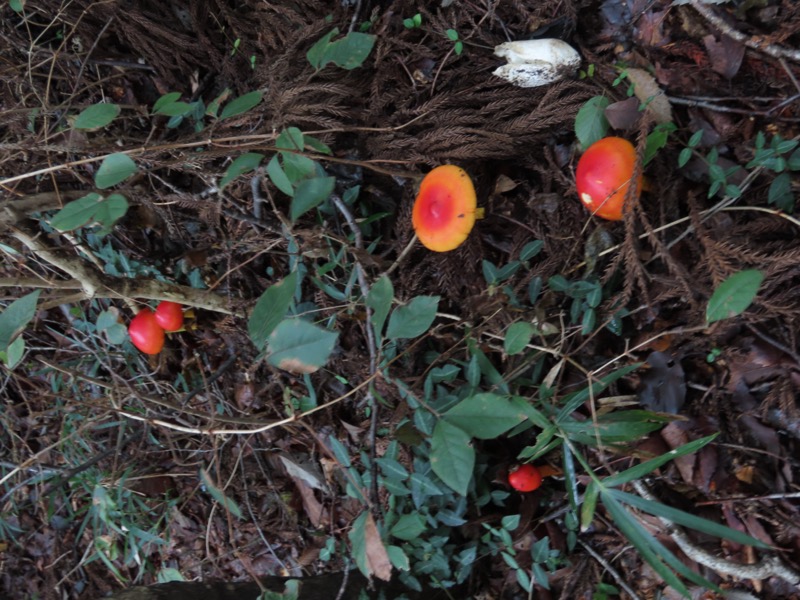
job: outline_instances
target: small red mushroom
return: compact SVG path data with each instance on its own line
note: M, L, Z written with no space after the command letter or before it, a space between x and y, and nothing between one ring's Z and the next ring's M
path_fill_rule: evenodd
M462 169L453 165L443 165L433 169L423 179L413 207L412 223L418 238L426 248L439 252L443 252L455 249L466 239L473 227L476 219L482 216L483 210L476 208L477 201L474 187L467 173Z
M177 303L169 301L161 301L157 307L155 313L155 318L158 324L167 332L172 332L180 330L183 325L184 318L183 309L181 305Z
M165 331L157 321L154 312L149 308L143 308L131 321L128 328L128 332L132 342L139 350L146 354L158 354L163 348L165 340Z
M621 220L623 215L623 205L627 195L636 165L636 152L634 146L627 140L617 137L606 137L592 144L580 158L576 171L576 185L578 194L582 202L593 214L609 220ZM636 180L634 197L640 193L642 186L642 177L641 172Z
M530 464L523 464L511 470L508 475L508 480L511 487L520 492L528 492L536 490L542 484L542 475L537 467Z

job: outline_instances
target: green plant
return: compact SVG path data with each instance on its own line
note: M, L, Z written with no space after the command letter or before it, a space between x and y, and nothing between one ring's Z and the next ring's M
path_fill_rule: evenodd
M463 51L463 43L460 39L459 35L457 31L453 29L448 29L444 32L450 41L454 42L453 50L457 56L461 55Z
M416 13L413 17L404 19L403 24L406 29L413 29L421 27L422 21L422 17L420 13Z

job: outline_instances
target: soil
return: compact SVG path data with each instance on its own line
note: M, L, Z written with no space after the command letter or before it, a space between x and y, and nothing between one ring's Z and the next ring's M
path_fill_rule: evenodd
M558 329L558 338L541 340L586 369L645 362L614 389L616 396L676 419L637 445L636 455L658 454L709 433L720 433L712 446L661 471L650 484L668 504L707 516L774 546L788 566L800 567L799 445L800 226L791 196L799 191L796 177L776 206L773 170L752 166L727 177L744 191L739 199L708 194L711 172L701 157L717 147L722 168L749 164L758 137L797 139L800 111L800 4L790 0L673 4L668 0L454 1L146 1L37 0L15 13L12 2L0 6L0 174L3 298L9 301L43 286L37 317L26 332L26 367L3 372L0 414L0 480L0 537L0 585L6 598L95 598L125 585L154 583L153 571L115 561L118 577L93 552L76 489L97 490L103 482L85 478L99 466L109 482L123 475L145 507L165 496L179 500L170 516L168 545L147 558L190 579L237 581L268 575L301 575L342 569L341 560L319 561L328 534L344 538L358 507L307 489L288 473L279 456L318 463L321 434L360 443L368 438L369 414L358 393L286 427L245 435L211 436L199 414L279 420L305 387L304 378L266 365L249 339L246 315L266 287L288 274L287 256L298 253L319 270L327 260L328 238L345 241L351 232L339 211L309 212L292 225L293 249L285 234L290 200L261 173L246 173L220 191L219 182L233 159L245 152L271 153L278 132L294 126L331 147L332 158L319 157L341 196L357 184L359 215L384 215L362 226L366 251L353 252L372 279L394 265L413 237L411 210L418 178L438 164L455 163L471 174L485 215L465 243L453 252L433 253L416 243L391 274L396 299L402 302L422 294L440 296L439 313L452 316L393 366L394 376L413 388L421 388L429 349L463 360L466 328L501 372L514 366L499 342L508 325L521 319ZM92 190L97 156L133 149L139 170L123 187L131 208L106 239L109 253L136 265L140 290L148 265L157 264L162 277L186 285L201 281L213 297L197 304L187 332L169 336L166 351L141 365L141 380L120 381L109 357L99 357L97 371L76 373L71 362L95 349L71 304L79 276L54 265L75 259L88 270L104 267L71 237L41 227L36 217ZM645 169L648 189L617 223L592 218L577 199L573 176L580 153L574 127L578 111L596 95L609 99L614 133L632 140L643 156L649 134L660 121L678 126ZM611 565L641 598L655 597L665 586L602 516L603 525L581 535L597 558L578 547L541 598L591 598ZM315 287L307 291L321 318L336 317L340 343L327 368L309 376L321 405L350 391L370 377L364 316ZM564 38L582 55L581 73L540 88L518 88L491 74L502 62L492 51L501 42L539 37ZM255 108L197 131L189 118L175 128L149 111L163 94L180 91L181 100L210 102L229 89L229 99L260 89L264 98ZM334 26L344 33L366 22L377 41L363 65L349 70L330 65L315 72L305 53ZM547 290L547 281L558 274L573 280L594 275L613 291L598 308L598 326L585 336L570 319L570 301ZM765 277L752 304L740 315L707 325L708 299L726 277L755 268ZM563 548L564 536L550 516L567 503L556 457L548 494L515 499L508 510L525 513L533 529ZM681 554L687 564L724 587L764 598L800 598L797 585L778 577L739 580ZM237 526L199 490L198 471L211 467L246 513ZM483 262L506 266L532 240L542 240L544 249L502 289L488 289ZM472 583L471 597L515 597L507 568L500 559L489 562ZM121 105L120 117L96 132L71 129L67 119L100 100ZM121 279L107 268L97 280L119 295L92 301L95 310L115 307L126 320L137 298L123 298ZM748 564L759 558L752 548L699 537L694 542L717 556ZM391 431L405 413L397 388L384 385L378 429ZM620 76L623 65L662 98L645 110L627 99L631 81ZM521 312L514 302L538 276L546 286L536 310ZM695 157L679 168L679 155L695 132L702 131ZM143 420L127 419L114 410L130 400L142 403ZM518 448L486 448L499 463L513 463ZM622 306L628 310L617 335L604 327ZM579 371L565 368L561 384L575 383ZM675 547L669 533L653 520L662 542ZM458 53L446 30L456 31L464 49ZM419 12L420 27L403 25ZM696 598L718 597L693 587Z

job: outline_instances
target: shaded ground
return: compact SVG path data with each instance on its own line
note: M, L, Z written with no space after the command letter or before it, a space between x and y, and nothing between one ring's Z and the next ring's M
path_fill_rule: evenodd
M267 574L299 574L342 568L341 557L323 564L319 555L329 536L342 540L360 507L344 494L310 491L287 472L281 455L300 464L325 465L320 438L333 433L357 454L368 438L369 414L358 392L299 422L249 435L206 435L212 427L249 429L297 410L311 380L319 406L343 396L369 377L363 309L309 284L306 300L340 332L339 349L326 369L306 379L266 366L249 340L243 314L268 285L287 274L287 254L299 253L323 282L342 290L348 281L328 257L332 242L345 243L351 231L336 210L306 216L293 226L294 249L280 230L289 200L263 177L254 199L250 173L218 193L217 185L231 159L246 151L272 151L275 133L291 125L327 143L335 154L324 166L337 178L337 195L358 184L357 218L386 214L362 226L367 253L357 254L372 278L389 268L413 236L410 218L416 177L443 163L457 163L472 175L486 216L462 248L436 255L417 245L391 276L399 302L421 294L441 295L437 327L391 366L393 375L419 390L433 350L444 359L466 360L465 335L476 341L502 374L513 371L516 362L502 352L503 331L521 319L558 331L538 341L589 370L648 359L649 367L621 380L612 396L681 417L639 445L638 452L658 454L707 433L722 432L712 447L659 473L658 492L667 503L708 516L781 548L787 564L800 564L797 482L800 291L800 226L792 210L780 213L769 195L775 171L754 166L729 177L745 191L738 201L708 196L708 168L697 157L679 170L678 156L694 131L703 131L699 152L718 147L721 165L747 165L758 133L793 139L800 118L797 56L774 57L764 49L799 46L800 6L789 0L706 7L763 49L756 50L721 36L695 8L665 2L456 2L445 8L406 1L350 4L309 2L96 3L79 0L62 5L47 0L26 5L24 18L2 5L0 161L3 208L19 212L4 221L3 290L8 301L43 285L40 309L26 336L26 367L5 372L2 383L1 584L8 598L93 598L122 585L113 578L149 583L158 569L174 568L186 578L238 579ZM144 278L159 276L186 285L207 285L231 314L198 307L190 331L174 336L156 359L119 351L87 325L90 315L113 306L129 316L125 301L72 302L65 272L20 243L15 231L38 233L43 244L86 261L76 239L41 229L37 216L91 190L94 164L81 159L138 147L139 174L124 187L133 208L112 233L90 251L99 267ZM651 70L669 98L677 131L646 169L652 188L621 223L593 221L576 199L573 176L578 155L573 127L577 111L594 95L624 101L628 84L615 85L621 65ZM578 547L542 597L589 598L609 563L645 598L662 585L603 515L582 540L596 550L602 564ZM594 76L522 90L493 77L495 44L543 34L571 41ZM162 94L178 90L186 101L213 99L229 87L234 97L261 88L265 98L254 110L195 133L190 121L175 129L147 112ZM363 67L347 71L332 66L315 73L304 54L325 32L369 20L377 43ZM628 310L619 336L598 325L586 336L570 318L571 300L546 288L554 274L573 279L595 276L606 285L597 323L605 323L624 305ZM705 328L706 304L714 288L735 271L761 269L765 281L747 314ZM558 475L544 494L510 499L506 514L522 513L530 530L565 548L556 518L566 499ZM128 563L110 553L108 565L93 552L109 511L113 522L139 526L169 540L163 547L126 548ZM123 106L121 117L101 132L70 131L62 119L104 98ZM482 260L505 266L532 240L544 241L543 251L501 291L487 287ZM407 411L396 387L380 384L379 446L391 439ZM500 560L489 561L473 581L491 597L516 594ZM793 585L774 577L759 581L724 582L766 598L799 597ZM197 478L204 468L244 512L236 527ZM708 551L743 563L756 561L752 548L698 539ZM501 466L513 461L520 447L515 443L486 445L485 453ZM510 294L524 295L537 276L546 287L534 309L521 309ZM641 115L621 134L643 146L654 122ZM579 372L564 368L557 380L566 389L580 382ZM466 47L458 56L445 30L456 30ZM402 20L420 12L422 27L406 28ZM719 575L687 558L686 562L720 583ZM120 417L119 407L143 415L144 421ZM474 515L473 527L503 514ZM108 529L109 545L123 532Z

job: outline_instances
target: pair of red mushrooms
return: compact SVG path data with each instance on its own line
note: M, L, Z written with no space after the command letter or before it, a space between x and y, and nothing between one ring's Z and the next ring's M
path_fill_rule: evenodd
M435 168L423 178L413 209L412 223L418 238L425 247L434 251L443 252L455 249L467 238L477 218L483 217L483 209L477 207L476 194L471 180L464 170L453 165L444 165ZM581 201L595 215L610 220L621 220L623 206L636 166L636 150L629 141L618 137L606 137L592 144L580 158L576 171L576 187ZM639 173L634 194L640 193L642 177Z
M165 341L165 332L175 332L182 328L184 320L183 308L180 304L169 301L161 301L154 311L147 307L141 309L131 321L128 328L129 336L134 346L146 354L158 354L163 348Z

